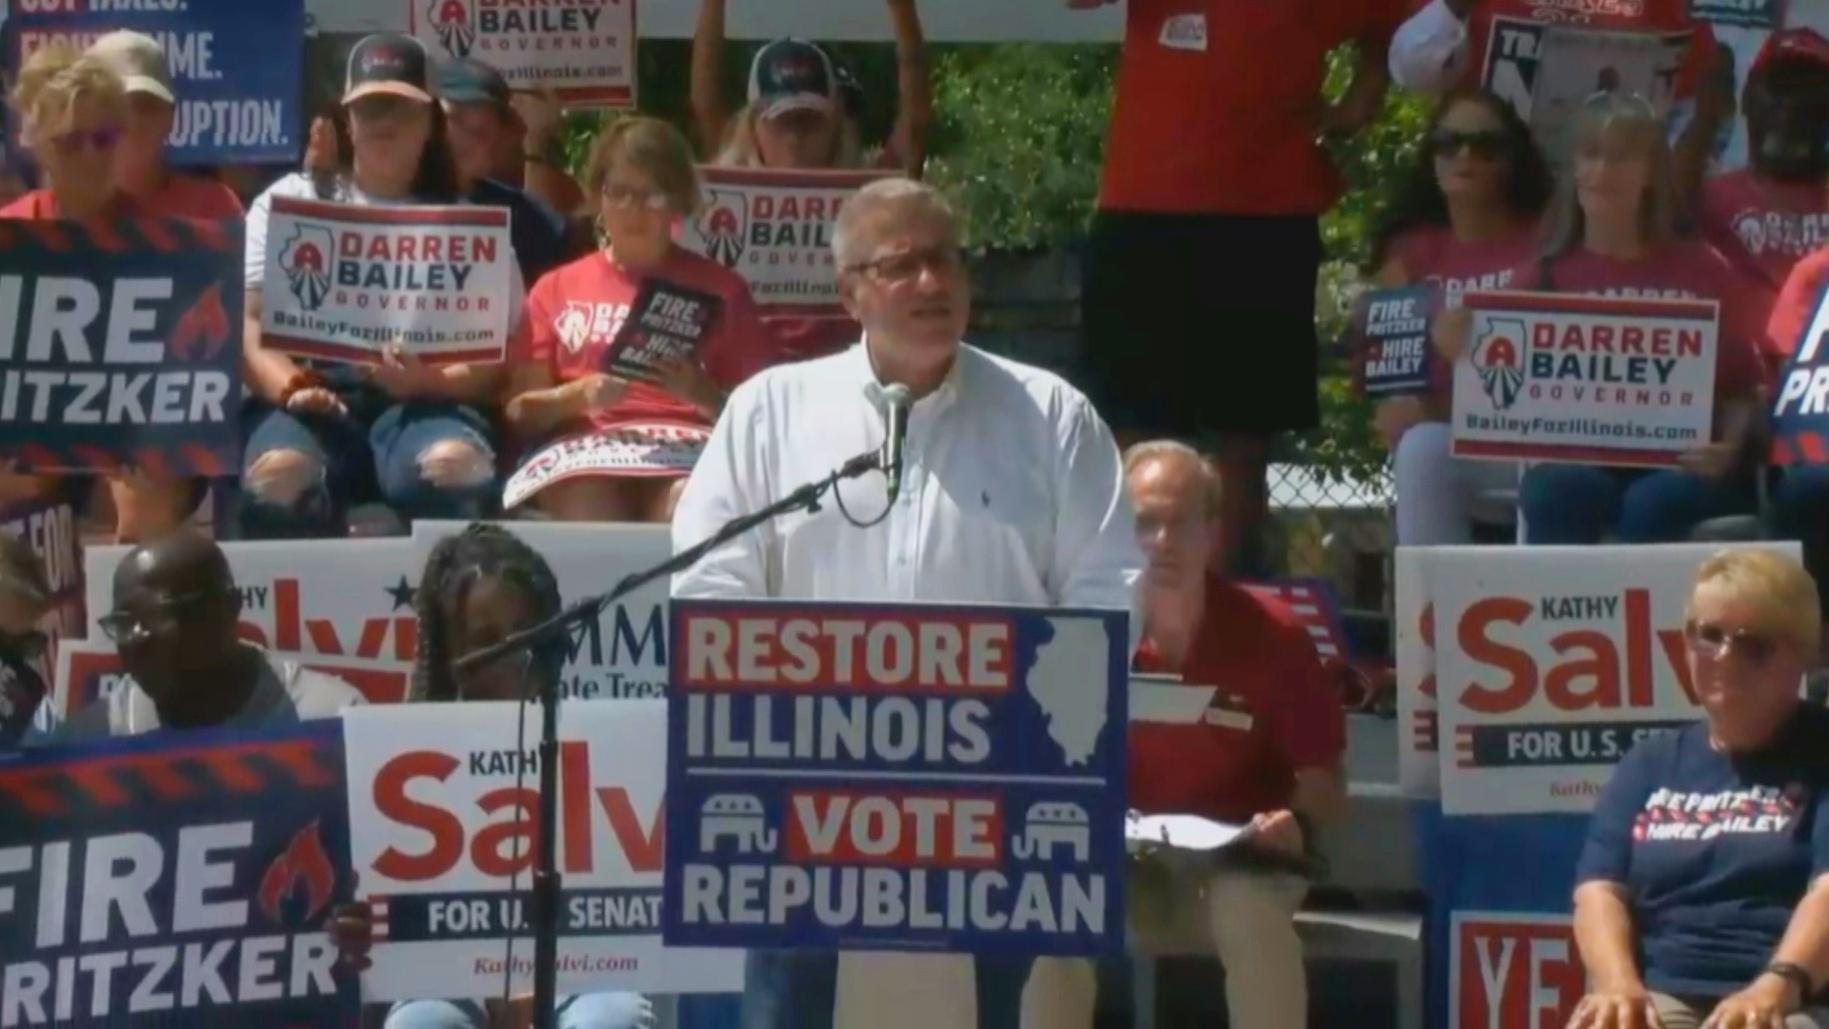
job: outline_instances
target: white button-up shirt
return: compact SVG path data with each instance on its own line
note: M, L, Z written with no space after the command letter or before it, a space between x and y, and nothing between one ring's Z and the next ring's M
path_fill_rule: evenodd
M908 421L901 495L880 525L856 529L838 506L865 522L885 513L886 481L879 473L841 483L816 514L791 514L722 547L674 580L673 595L687 597L776 597L823 600L972 602L1129 609L1136 634L1135 587L1142 565L1118 454L1109 431L1085 397L1056 376L962 345L945 384L913 405ZM767 370L734 391L675 511L673 534L676 550L698 543L732 517L759 509L884 441L881 389L862 343L836 356Z
M673 581L673 594L682 597L775 597L816 600L969 602L1128 609L1134 646L1139 628L1135 591L1142 565L1118 454L1109 430L1083 395L1054 375L962 345L944 385L914 404L909 415L900 498L887 513L886 479L878 473L840 483L817 513L789 515L719 548ZM696 545L733 517L753 512L884 442L883 393L863 343L836 356L767 370L735 390L692 474L672 521L675 549ZM965 955L870 953L841 954L834 1021L839 1029L976 1029L973 966ZM847 522L839 502L855 520L883 522L863 529Z

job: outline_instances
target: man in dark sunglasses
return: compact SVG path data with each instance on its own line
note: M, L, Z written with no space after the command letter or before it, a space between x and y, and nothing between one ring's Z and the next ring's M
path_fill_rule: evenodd
M242 603L225 554L214 542L190 530L181 531L131 550L116 569L113 585L114 609L98 620L102 633L115 643L127 677L115 692L94 702L55 731L53 743L137 734L163 729L256 728L287 725L303 719L333 716L345 707L363 702L360 693L344 682L274 657L237 637L236 629Z

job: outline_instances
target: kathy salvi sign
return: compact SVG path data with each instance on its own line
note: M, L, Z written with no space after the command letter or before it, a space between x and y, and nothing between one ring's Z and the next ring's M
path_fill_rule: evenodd
M153 474L212 476L229 475L239 464L240 355L243 289L240 282L241 229L238 224L179 220L128 221L93 229L66 221L0 221L0 456L37 471L105 471L131 465Z
M60 43L81 51L105 33L123 28L145 33L160 43L172 72L176 105L167 154L177 164L284 163L297 159L303 122L300 95L303 72L304 0L162 0L153 3L111 0L14 0L10 14L16 41L7 54L9 72L14 73L35 50Z
M17 755L0 764L0 1013L7 1026L173 1023L221 1026L354 1026L359 1002L353 978L336 970L338 953L323 930L334 904L350 895L340 725L331 721L258 736L206 732L121 739L88 746Z
M507 209L484 207L360 207L293 198L275 198L271 208L262 296L263 345L291 354L362 364L380 363L387 348L398 342L427 363L501 362L509 333L515 279Z
M831 239L840 212L851 195L882 173L850 171L803 171L714 167L701 167L707 198L705 210L684 223L681 244L728 267L744 279L762 312L843 316Z
M1123 612L1023 608L674 600L672 610L674 650L668 716L665 938L672 944L813 949L878 948L1021 954L1115 954L1123 941L1125 739L1128 689L1127 615Z
M1714 301L1620 299L1543 293L1469 293L1462 303L1473 312L1471 334L1453 373L1452 450L1455 456L1630 466L1674 466L1682 453L1711 439L1719 307Z
M533 867L538 771L537 751L516 749L518 708L516 704L474 702L362 708L345 719L353 865L375 914L377 944L363 978L366 997L386 1000L500 995L506 969L523 990L531 984L532 944L527 892ZM613 989L673 992L719 992L741 988L742 954L735 951L668 950L660 940L665 702L633 700L563 705L560 726L557 855L563 890L559 914L559 990L568 993Z
M635 107L637 72L636 0L393 0L405 3L408 30L433 49L455 58L477 58L498 70L513 89L529 90L546 87L567 103Z

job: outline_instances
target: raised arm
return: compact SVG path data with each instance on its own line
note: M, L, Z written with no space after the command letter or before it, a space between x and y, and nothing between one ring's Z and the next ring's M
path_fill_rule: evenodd
M1468 56L1468 33L1466 23L1477 0L1432 0L1400 26L1391 42L1388 58L1388 67L1392 80L1404 88L1431 94L1447 93L1463 72Z
M725 46L726 0L702 0L693 40L691 60L690 101L694 127L703 154L709 157L716 155L722 145L724 129L730 113L723 99L721 74Z
M898 115L890 137L891 149L901 159L903 171L911 178L919 178L923 171L933 124L932 66L915 0L887 0L896 39L898 62Z

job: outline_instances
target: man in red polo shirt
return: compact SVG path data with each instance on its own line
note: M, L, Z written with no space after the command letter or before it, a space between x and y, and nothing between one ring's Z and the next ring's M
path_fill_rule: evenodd
M1340 196L1341 180L1317 141L1322 134L1350 135L1376 118L1387 86L1386 45L1407 0L1130 0L1097 214L1090 235L1083 299L1088 391L1122 442L1166 435L1213 447L1231 485L1225 515L1229 536L1249 553L1267 511L1265 476L1269 445L1277 434L1318 424L1318 349L1314 323L1317 273L1323 255L1317 220ZM1328 52L1352 40L1359 44L1358 64L1346 96L1330 107L1322 93ZM1071 8L1091 8L1116 0L1066 0Z
M1307 994L1302 949L1292 921L1307 892L1307 880L1287 868L1313 852L1312 826L1335 815L1345 803L1343 710L1304 628L1284 605L1217 577L1209 570L1222 542L1219 522L1220 480L1196 451L1178 442L1139 443L1124 455L1139 540L1148 562L1142 584L1143 638L1135 664L1139 671L1176 674L1187 684L1217 687L1203 718L1193 724L1131 723L1128 805L1143 814L1186 814L1249 827L1248 836L1197 866L1177 860L1165 868L1169 893L1152 904L1142 882L1132 883L1132 926L1147 951L1153 938L1198 933L1210 940L1225 971L1229 1025L1234 1029L1287 1029L1307 1025ZM1085 962L1037 961L1026 1000L1025 1025L1072 1029L1090 1027L1096 984Z

